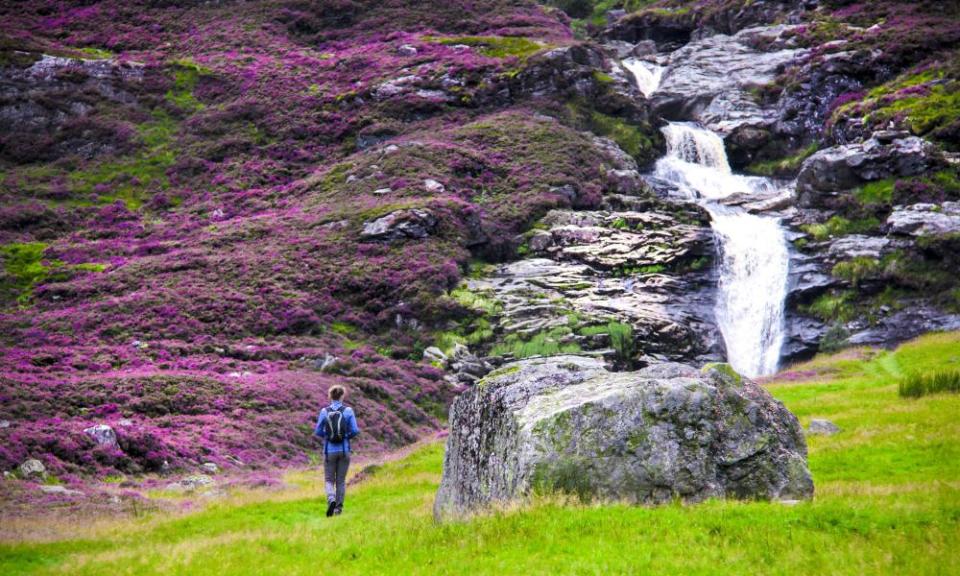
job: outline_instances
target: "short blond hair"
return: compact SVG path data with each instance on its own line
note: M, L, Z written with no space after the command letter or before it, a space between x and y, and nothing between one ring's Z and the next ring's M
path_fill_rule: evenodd
M335 385L329 388L328 394L331 400L337 401L342 399L346 393L346 389L340 385Z

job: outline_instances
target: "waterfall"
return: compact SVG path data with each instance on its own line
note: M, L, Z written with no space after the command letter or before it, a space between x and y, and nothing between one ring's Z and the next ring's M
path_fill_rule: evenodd
M623 67L630 71L636 79L638 87L645 96L649 96L659 87L665 68L655 64L649 63L633 58L629 58L622 61Z
M783 308L786 295L789 254L784 234L778 219L753 215L740 209L724 206L716 201L736 193L751 194L775 189L775 184L768 179L733 174L727 159L722 139L715 133L692 124L672 123L663 128L668 147L667 155L658 161L654 172L657 177L673 183L692 198L697 198L712 216L712 225L720 244L719 293L716 309L717 322L725 340L728 360L737 371L749 376L767 375L776 371L784 335Z

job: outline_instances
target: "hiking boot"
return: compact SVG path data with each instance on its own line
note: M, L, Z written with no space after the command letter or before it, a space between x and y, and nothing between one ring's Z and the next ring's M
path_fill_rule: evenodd
M326 514L327 517L331 517L334 515L336 508L336 502L330 502L327 509Z
M341 504L341 506L336 507L334 511L334 515L338 515L342 514L343 509Z

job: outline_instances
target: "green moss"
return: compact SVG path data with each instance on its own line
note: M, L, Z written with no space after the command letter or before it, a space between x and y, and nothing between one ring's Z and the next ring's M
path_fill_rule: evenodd
M535 467L531 483L534 493L541 494L561 493L575 496L583 503L588 503L596 497L596 490L591 481L591 462L587 459L568 456L564 456L553 462L541 462Z
M108 59L113 57L115 55L111 52L103 49L91 47L85 47L79 49L86 57L94 59Z
M526 339L516 334L511 334L502 342L495 345L491 351L491 355L500 356L511 355L517 358L524 358L532 356L547 356L580 352L581 348L576 342L564 341L571 333L570 327L563 326L540 332Z
M195 112L203 109L204 105L197 100L193 93L201 76L212 74L210 70L188 59L180 59L172 63L174 79L174 85L165 95L167 100L185 112Z
M72 266L74 270L84 272L94 272L98 273L103 272L110 266L108 264L100 263L83 263Z
M865 257L856 257L851 260L840 262L835 265L832 270L833 276L846 280L856 285L860 284L863 280L876 276L883 270L883 266L879 260L875 258Z
M24 305L31 298L33 289L37 285L49 279L55 271L62 267L63 263L57 260L45 261L43 256L48 244L38 242L29 243L14 243L0 246L0 257L3 261L4 274L0 279L0 294L5 304L12 300Z
M615 141L625 152L638 159L646 159L651 153L655 144L649 135L649 127L631 124L622 119L593 110L589 117L589 128L599 135L608 137Z
M172 143L173 136L178 128L178 124L166 113L159 111L154 113L152 121L139 126L137 130L144 148L132 156L96 163L83 170L76 170L68 174L70 186L76 195L88 197L90 203L110 203L121 200L132 210L138 209L143 203L145 190L150 189L165 190L170 185L166 172L176 161L176 155ZM98 192L95 188L101 185L106 185L110 192ZM86 203L82 199L78 203Z
M610 75L602 72L598 70L593 70L593 77L595 81L601 84L611 84L615 81Z
M891 179L880 180L869 183L857 189L854 194L858 201L863 205L887 205L891 203L894 187L896 180L891 178Z
M855 311L853 304L856 297L856 293L852 291L843 291L827 293L820 296L809 305L801 307L801 311L819 318L825 322L836 321L845 322L851 320Z
M715 371L721 375L723 379L728 381L732 384L737 385L741 385L743 380L742 376L734 370L732 366L727 363L715 362L704 365L701 370L701 373L706 374L712 371Z
M464 36L446 37L424 36L422 40L447 45L465 45L477 48L478 52L485 56L495 58L505 58L510 57L525 58L548 47L548 46L524 37L500 36Z
M879 228L881 222L877 219L872 217L864 219L852 221L836 214L824 223L820 224L811 224L802 226L801 229L812 236L818 241L822 241L832 237L837 237L850 234L865 233L873 231Z
M818 143L814 142L794 155L780 159L756 162L747 167L745 171L749 173L765 176L780 176L791 175L797 172L804 161L812 155L818 150Z
M911 70L886 83L874 88L860 101L847 103L834 111L830 123L834 124L844 118L862 118L862 122L869 127L882 126L892 121L910 130L915 134L928 136L937 140L937 129L954 125L960 118L960 82L957 78L958 70L956 63L957 52L939 59L935 66L919 71ZM954 145L948 135L943 140L946 145Z

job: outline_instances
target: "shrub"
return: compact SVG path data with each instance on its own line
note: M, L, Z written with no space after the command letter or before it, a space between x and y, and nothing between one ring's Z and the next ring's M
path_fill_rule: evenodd
M953 393L960 393L960 370L946 370L930 373L910 373L899 382L898 389L900 397L918 398L926 395L946 392Z

